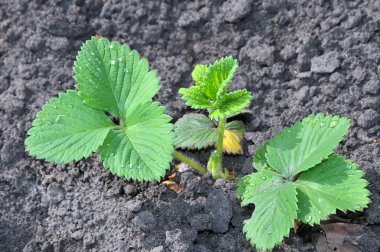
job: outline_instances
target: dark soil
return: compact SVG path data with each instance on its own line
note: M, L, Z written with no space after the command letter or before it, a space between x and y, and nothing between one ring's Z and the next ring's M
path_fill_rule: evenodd
M178 194L158 183L132 183L116 177L103 168L96 155L89 159L68 165L53 165L27 156L23 144L26 134L37 112L50 97L74 87L72 75L73 61L82 43L96 34L128 44L147 57L160 74L162 87L157 99L167 106L167 112L176 120L189 110L177 94L178 88L190 85L192 67L198 63L210 63L221 56L232 55L238 59L240 66L231 89L246 87L253 93L254 99L249 108L253 116L246 116L247 131L244 142L245 156L229 157L225 165L236 171L239 177L252 172L251 157L259 145L287 125L313 112L325 112L347 116L353 123L353 128L337 151L360 164L361 169L365 170L372 196L372 203L364 213L339 213L327 222L353 222L363 226L360 232L346 237L343 241L359 251L379 251L380 247L380 130L380 1L308 0L219 1L215 0L177 1L125 1L77 0L69 1L49 0L0 0L0 251L254 251L242 233L242 222L251 215L253 208L241 208L235 195L236 184L220 180L215 181L208 176L201 177L193 171L183 173L176 179L184 190ZM277 250L284 251L315 251L321 245L316 238L324 236L319 227L303 226L297 235L292 233ZM208 152L202 152L197 158L205 165Z

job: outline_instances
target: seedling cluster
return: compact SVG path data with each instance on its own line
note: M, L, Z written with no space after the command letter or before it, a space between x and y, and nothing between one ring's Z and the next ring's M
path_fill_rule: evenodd
M74 65L74 78L77 83L76 90L69 90L50 100L37 115L25 141L26 149L30 155L56 163L67 163L89 157L94 152L98 152L105 167L118 176L137 181L147 181L160 180L170 167L173 156L203 173L210 172L214 178L229 178L229 172L223 165L223 152L240 155L243 151L240 143L245 127L242 121L227 121L248 106L253 96L245 89L228 92L228 87L238 67L237 61L230 57L223 58L210 65L197 65L191 75L196 85L178 90L187 105L194 109L205 109L209 114L186 114L173 125L163 106L152 100L160 88L156 71L150 71L148 61L127 46L101 38L94 37L82 46ZM256 204L253 216L245 222L243 230L248 240L258 249L272 249L288 235L296 220L312 225L318 224L338 209L342 211L362 211L369 203L369 192L366 188L368 182L362 178L364 173L351 161L333 152L351 125L348 118L321 114L311 115L285 129L259 148L254 157L253 166L257 171L243 178L239 183L238 195L242 200L242 206ZM216 150L212 152L206 169L174 149L203 149L215 145Z

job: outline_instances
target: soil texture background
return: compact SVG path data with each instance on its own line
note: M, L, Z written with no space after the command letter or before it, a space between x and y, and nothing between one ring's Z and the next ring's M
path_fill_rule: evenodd
M239 177L253 172L252 157L258 146L283 128L311 113L325 112L347 116L354 125L337 151L359 164L369 182L372 204L362 213L336 213L324 225L314 227L302 226L297 234L292 233L276 251L330 251L342 245L356 251L380 251L380 81L380 1L308 0L238 0L234 1L200 0L193 1L87 0L62 1L58 0L0 0L0 240L0 251L237 251L255 251L246 240L242 232L243 221L251 216L253 207L241 208L234 183L199 175L193 171L182 172L176 179L183 189L179 194L158 183L133 183L116 177L103 168L96 155L86 160L66 165L54 165L29 157L25 152L23 142L37 112L51 97L74 87L72 65L82 43L96 34L128 44L146 57L161 76L161 90L155 99L164 104L174 121L189 111L176 91L191 84L191 72L195 64L202 63L208 64L223 56L230 55L238 59L240 66L230 89L247 88L255 96L248 109L253 113L244 117L247 129L243 143L245 155L227 158L226 166L236 171ZM205 165L210 150L206 150L192 156ZM348 225L351 232L333 232L335 225Z

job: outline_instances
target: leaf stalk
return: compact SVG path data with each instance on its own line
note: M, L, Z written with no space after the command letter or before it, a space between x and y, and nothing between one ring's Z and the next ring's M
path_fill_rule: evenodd
M219 120L218 129L217 149L216 166L217 166L218 174L225 174L223 167L223 149L224 131L226 122L226 118L224 117Z
M200 165L194 161L193 161L180 153L178 151L174 151L174 157L183 162L192 167L198 171L203 174L206 174L207 172L207 170Z

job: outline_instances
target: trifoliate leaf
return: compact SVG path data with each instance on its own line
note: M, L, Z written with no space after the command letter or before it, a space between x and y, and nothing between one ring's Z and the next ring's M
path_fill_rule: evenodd
M305 223L311 224L319 224L321 220L326 219L328 215L335 213L337 209L346 212L347 210L354 211L362 211L370 202L369 196L370 192L365 188L368 184L367 180L362 179L364 172L358 170L358 166L350 161L341 156L333 154L321 163L310 169L302 173L296 182L297 190L298 194L299 208L298 218Z
M202 149L216 144L218 135L217 134L217 125L205 115L201 114L190 113L185 115L175 123L175 129L176 137L174 140L174 145L176 148L189 149ZM226 124L225 128L223 146L223 151L229 154L242 154L242 148L240 144L241 139L244 133L245 127L243 121L233 121Z
M33 126L28 132L28 136L25 142L26 148L30 155L35 156L40 159L44 159L51 162L60 163L66 163L88 157L102 145L111 128L116 126L113 123L103 112L96 110L85 104L75 91L69 90L68 92L59 94L59 98L54 98L47 104L42 107L42 111L38 112L37 117L33 122Z
M75 86L79 89L79 96L83 99L85 103L96 109L107 111L123 120L124 118L126 109L151 100L151 98L159 91L159 79L156 75L156 71L149 71L148 60L140 58L139 54L135 51L131 51L127 45L121 45L117 42L111 42L104 38L100 38L92 37L92 39L86 42L82 47L78 55L74 64L74 78L79 83Z
M252 98L251 94L245 89L241 89L243 90L238 90L228 93L225 94L221 96L217 103L217 108L210 113L209 116L212 119L217 120L224 117L231 115L233 115L241 111L246 107L247 107L250 102Z
M199 86L192 86L189 88L183 88L179 89L179 93L182 95L182 99L185 100L186 105L187 105L194 109L205 109L214 107L213 103L210 100L203 92L201 87Z
M206 72L208 68L206 65L199 64L197 65L196 65L192 73L192 77L194 81L195 81L197 86L202 86L203 84L203 80Z
M244 222L243 232L245 233L248 240L258 249L271 249L282 241L284 236L288 236L290 230L293 226L294 221L297 217L297 194L295 185L291 182L285 180L275 172L267 170L263 170L260 172L249 175L249 181L242 185L244 190L243 197L243 206L251 203L255 203L255 209L252 217Z
M266 148L266 159L269 165L287 178L291 177L300 172L308 169L314 166L330 155L337 146L347 132L351 124L347 118L343 117L329 115L325 116L321 113L315 116L311 115L299 122L295 123L292 127L286 128L275 136L268 144Z
M210 65L205 74L203 80L203 87L205 95L212 100L215 101L217 100L219 96L223 95L226 91L229 83L233 77L238 67L237 61L230 56L217 60L214 64Z
M164 108L157 103L148 102L136 106L126 111L124 130L112 130L109 134L104 143L100 149L100 157L104 162L104 166L110 169L114 173L125 178L141 181L147 181L156 180L165 175L166 170L169 169L173 151L172 143L174 136L172 130L173 126L170 122L171 118L164 114Z

